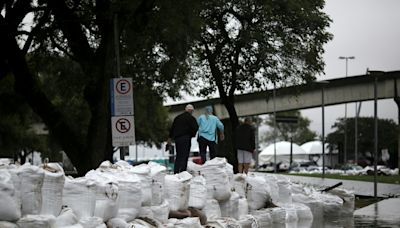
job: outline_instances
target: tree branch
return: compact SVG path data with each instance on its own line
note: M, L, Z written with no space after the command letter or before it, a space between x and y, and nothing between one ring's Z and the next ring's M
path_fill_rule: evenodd
M72 52L75 57L81 64L83 68L87 65L90 66L92 62L94 57L94 53L91 49L80 23L79 24L80 19L75 16L71 11L65 4L65 2L54 1L52 0L47 0L49 7L54 13L57 22L64 35L68 41L70 47Z
M24 46L22 50L22 52L25 56L28 51L32 43L35 36L42 27L46 22L49 16L50 10L47 8L46 7L44 14L40 19L38 24L33 28L28 37L27 41L26 41Z

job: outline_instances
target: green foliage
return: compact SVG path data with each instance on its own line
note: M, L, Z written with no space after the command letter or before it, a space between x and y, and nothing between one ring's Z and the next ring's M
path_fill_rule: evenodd
M276 122L276 141L290 141L290 138L292 138L293 142L299 145L301 145L307 142L315 140L317 136L316 132L309 130L310 120L307 118L300 115L302 114L298 111L287 111L289 112L277 113L277 116L291 116L289 117L298 116L298 123L290 123ZM274 141L274 116L270 116L272 117L265 120L265 124L269 127L270 131L267 132L262 138L262 142L269 142L269 143Z
M333 36L325 30L329 25L330 20L326 14L321 11L324 5L324 0L312 1L307 0L301 1L260 1L256 0L246 1L217 0L204 3L206 9L202 11L200 15L204 22L201 39L196 48L195 62L202 71L194 71L194 77L206 83L199 92L202 95L207 95L213 92L218 88L220 94L232 95L236 92L244 92L264 89L272 82L283 86L297 84L314 80L316 74L323 72L324 64L322 59L323 47Z
M37 135L32 128L37 118L26 103L24 102L22 98L14 93L12 89L13 85L13 81L11 76L3 78L0 82L0 157L14 157L22 150L28 151L39 150L46 152L49 152L45 145L46 137Z
M397 154L398 126L392 119L378 119L378 153L383 149L389 149L390 159L393 166L396 160L397 162ZM374 117L359 117L357 121L358 127L358 152L359 158L368 152L373 153L374 149ZM341 118L334 123L332 127L335 130L331 133L327 135L327 143L339 150L339 154L343 151L344 139L345 119ZM355 118L347 118L347 155L348 159L354 159L355 143Z

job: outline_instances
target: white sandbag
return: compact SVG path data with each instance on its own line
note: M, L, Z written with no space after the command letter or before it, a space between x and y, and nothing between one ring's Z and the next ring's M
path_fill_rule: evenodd
M200 175L200 170L202 166L193 162L194 161L189 160L187 163L187 172L189 172L192 176L196 176Z
M246 198L239 198L238 207L238 217L241 218L246 215L249 214L249 210L248 203Z
M0 221L17 221L21 216L21 210L16 200L15 199L15 192L11 173L6 169L0 169Z
M351 191L344 189L340 188L336 188L329 191L330 194L335 195L339 197L343 200L343 204L341 212L341 216L353 216L354 209L355 205L355 196L353 191Z
M165 182L166 171L166 167L154 162L149 162L148 165L150 167L151 185L152 196L151 201L151 205L153 206L162 204L164 200Z
M96 203L96 196L95 185L93 181L83 177L74 179L66 178L65 180L63 192L63 205L70 207L76 215L78 219L85 217L93 217Z
M169 215L169 206L167 201L164 201L161 205L153 206L151 206L151 210L153 214L153 218L161 222L162 223L167 223Z
M252 216L256 219L258 227L270 227L273 222L271 215L271 211L267 209L263 209L261 210L257 210L250 212Z
M5 221L0 221L0 227L3 228L18 228L17 224Z
M280 179L282 180L278 180L279 192L279 202L282 203L288 203L288 204L292 203L292 194L290 182L286 180Z
M271 175L265 175L264 178L266 182L267 186L269 186L269 194L271 198L271 201L275 204L277 204L279 201L279 190L278 181L276 177L277 176Z
M254 216L248 214L246 215L241 217L239 221L238 220L239 224L240 222L241 228L253 228L260 227L257 222L255 218L254 217Z
M297 222L299 219L297 214L298 210L303 217L303 213L302 215L301 212L302 212L300 206L301 205L289 204L280 204L282 205L278 205L286 210L286 222L289 223ZM312 215L310 210L308 216ZM305 204L304 206L306 207Z
M229 199L232 187L230 181L230 175L232 175L229 170L231 169L227 165L226 159L222 158L215 158L208 161L202 166L200 171L201 175L203 175L206 180L207 189L208 193L208 198L213 198L219 201L225 201Z
M23 217L17 221L17 224L19 228L56 228L55 225L55 217L52 215L28 215Z
M229 195L231 195L230 199L226 201L219 202L220 207L221 211L221 216L224 217L228 217L233 218L238 220L239 218L239 199L240 197L238 193L234 192L233 192Z
M189 185L190 186L189 191L189 197L188 206L194 208L201 209L204 207L207 197L207 192L206 181L204 177L202 176L195 176L190 180Z
M205 206L202 210L202 211L206 216L208 220L211 220L216 219L221 217L221 210L218 201L214 199L207 199Z
M313 220L313 216L312 212L310 208L304 204L300 203L293 203L292 206L296 211L297 215L299 221L309 220Z
M339 197L335 195L319 193L320 192L314 192L311 196L314 198L321 200L323 202L323 206L324 218L326 218L339 217L342 209L343 204L343 200Z
M104 161L101 166L108 167L106 168L119 167L121 169L127 169L125 170L132 168L132 165L127 162L128 161L122 160L120 160L118 161L113 164L107 160L105 164Z
M188 217L183 219L177 220L173 220L176 222L173 225L173 227L178 228L202 228L200 221L198 217Z
M76 215L74 213L72 209L68 207L64 207L60 213L60 215L56 217L55 223L55 227L68 227L74 225L78 223L78 219Z
M118 184L113 176L107 172L103 172L96 170L97 171L92 170L85 175L86 178L93 180L95 184L96 196L96 201L94 213L94 217L99 217L106 221L111 218L116 217L118 212L118 199L119 195Z
M142 206L139 212L138 217L141 218L154 218L154 214L151 208L151 206Z
M323 218L324 210L324 206L323 202L319 199L316 199L310 196L309 196L302 194L294 194L292 195L293 201L293 203L300 203L305 205L309 207L312 213L313 217L313 219L319 220Z
M286 223L286 210L284 208L278 207L274 207L276 208L269 208L271 215L271 216L273 223Z
M148 218L142 219L136 219L132 221L129 222L129 226L130 225L134 228L152 228L165 227L164 224L162 224L158 221L154 219Z
M118 202L118 207L119 209L116 217L121 218L128 222L135 219L138 215L141 208L142 202L141 180L137 176L133 174L129 174L125 172L122 172L115 175L119 185L118 188L119 193Z
M178 174L172 175L166 175L165 180L165 198L168 202L168 203L170 210L183 210L188 208L189 192L189 182L192 177L192 175L185 171Z
M151 206L152 200L152 187L151 185L152 181L150 173L151 171L150 167L146 164L139 164L141 165L133 166L130 170L131 173L137 174L141 181L142 201L142 206Z
M232 218L219 218L214 220L208 221L207 225L214 228L242 228L240 222Z
M18 169L18 175L20 179L21 183L21 203L22 207L21 211L23 216L28 214L32 215L39 214L41 209L42 201L42 196L41 191L43 183L44 171L37 166L33 166L28 163L26 163Z
M237 192L241 198L245 198L246 196L247 184L246 180L247 176L246 174L238 173L233 176L233 187L236 193Z
M247 176L246 180L248 188L247 189L246 196L248 203L250 212L252 210L257 210L263 208L265 208L267 204L271 199L269 193L270 191L268 186L264 178L263 177L255 176Z
M107 228L105 223L104 223L102 218L98 217L84 217L86 218L82 218L79 220L79 224L82 225L83 228Z
M96 204L94 214L95 217L99 217L103 219L103 221L107 221L109 219L117 216L118 210L118 187L117 183L113 182L105 182L107 183L102 182L104 183L97 183L96 186Z
M135 228L134 225L130 224L129 224L124 220L120 218L113 218L111 219L106 222L107 228Z
M62 208L62 198L65 179L64 171L61 166L57 163L47 163L41 166L44 171L44 176L43 183L41 191L42 195L42 202L40 214L47 214L57 216L59 215Z

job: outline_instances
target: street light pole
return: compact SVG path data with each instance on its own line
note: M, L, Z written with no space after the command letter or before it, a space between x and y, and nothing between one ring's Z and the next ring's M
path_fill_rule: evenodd
M378 150L378 119L377 112L378 106L377 102L378 92L377 88L378 76L383 74L385 72L381 71L368 71L368 74L374 75L374 154L373 158L374 172L374 198L377 199L377 170Z
M345 103L345 111L344 128L344 161L346 164L347 160L347 103ZM347 79L348 73L348 60L351 59L355 59L355 57L353 56L340 56L339 59L343 60L343 59L345 60L346 72L345 76Z
M322 119L322 134L321 138L322 146L322 178L325 178L325 109L325 100L324 89L325 85L329 83L329 81L320 81L317 83L321 84L321 101ZM332 160L332 157L331 158Z

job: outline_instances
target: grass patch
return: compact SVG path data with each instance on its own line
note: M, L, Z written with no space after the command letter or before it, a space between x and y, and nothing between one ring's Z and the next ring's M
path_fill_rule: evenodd
M355 199L355 206L354 204L355 210L356 210L364 207L374 203L378 202L382 200L382 198L378 198L376 199L373 197L356 196Z
M348 180L363 181L370 182L374 182L374 176L363 175L361 176L347 176L336 174L325 174L325 178L335 179ZM400 184L400 176L398 175L395 175L391 176L377 176L377 182L381 183L396 184ZM323 175L319 174L307 174L283 173L279 173L281 174L290 175L300 176L315 177L319 177L319 178Z

